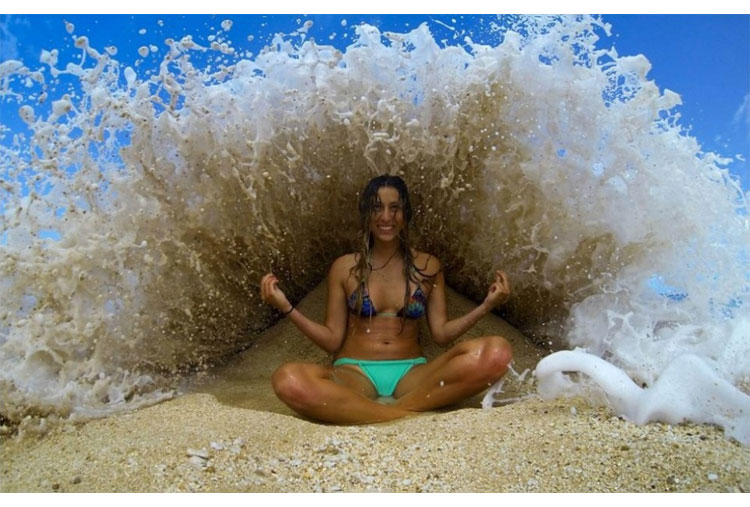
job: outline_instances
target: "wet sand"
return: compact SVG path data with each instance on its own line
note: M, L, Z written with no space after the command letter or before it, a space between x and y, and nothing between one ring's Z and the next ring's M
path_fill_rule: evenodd
M289 321L284 320L257 337L253 346L228 364L196 379L183 396L137 411L83 423L60 426L43 437L3 441L0 447L0 491L7 492L337 492L670 492L750 492L750 449L726 439L720 429L703 425L668 425L655 423L639 427L579 399L546 402L533 397L533 377L508 376L502 398L523 400L481 410L481 395L466 401L458 407L385 424L344 427L320 424L300 419L274 397L269 380L271 372L286 360L328 361L326 355L304 340ZM518 332L496 316L486 316L467 337L501 333L513 343L517 373L533 367L545 352L529 344ZM310 316L323 314L324 288L319 285L298 307ZM457 315L471 306L470 302L450 291L448 307ZM429 356L440 352L434 345L425 347Z

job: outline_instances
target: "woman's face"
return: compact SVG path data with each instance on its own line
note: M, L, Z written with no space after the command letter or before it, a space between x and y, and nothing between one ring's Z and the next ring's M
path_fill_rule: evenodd
M399 198L399 194L397 189L392 187L381 187L378 192L380 202L374 206L370 227L373 237L381 241L390 242L399 237L399 234L404 227L404 213L402 204Z

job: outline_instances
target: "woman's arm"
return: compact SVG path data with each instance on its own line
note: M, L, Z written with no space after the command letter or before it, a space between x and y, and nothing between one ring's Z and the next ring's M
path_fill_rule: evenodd
M291 305L285 295L278 287L278 279L271 273L264 276L261 281L261 299L287 315L301 332L309 339L328 353L333 353L341 347L345 336L348 315L345 296L344 282L348 273L346 255L336 260L329 271L328 282L328 297L327 301L325 323L321 324L310 319Z
M433 287L428 299L427 321L434 341L441 346L446 346L461 336L495 307L506 302L510 294L510 287L507 276L503 271L497 271L495 281L490 287L485 299L481 304L465 315L449 321L447 319L445 292L445 283L442 271L439 271L433 283ZM440 269L439 262L435 259L438 271Z

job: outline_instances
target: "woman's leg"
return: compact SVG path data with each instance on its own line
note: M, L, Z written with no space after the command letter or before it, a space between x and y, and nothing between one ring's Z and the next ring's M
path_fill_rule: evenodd
M384 405L374 401L376 392L369 380L361 373L350 367L332 368L310 363L288 363L281 366L272 376L273 388L279 398L293 410L307 417L321 421L343 424L361 424L387 421L413 415L411 411L390 405Z
M413 367L399 383L394 394L397 399L395 407L412 411L425 411L452 404L482 391L504 376L512 359L512 350L510 344L504 338L497 336L488 336L460 343L426 364Z

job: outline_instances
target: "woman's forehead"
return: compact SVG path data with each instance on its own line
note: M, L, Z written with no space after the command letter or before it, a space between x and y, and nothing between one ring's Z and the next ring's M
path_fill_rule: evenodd
M400 197L399 193L397 189L393 187L381 187L378 191L377 195L381 203L385 204L400 201Z

